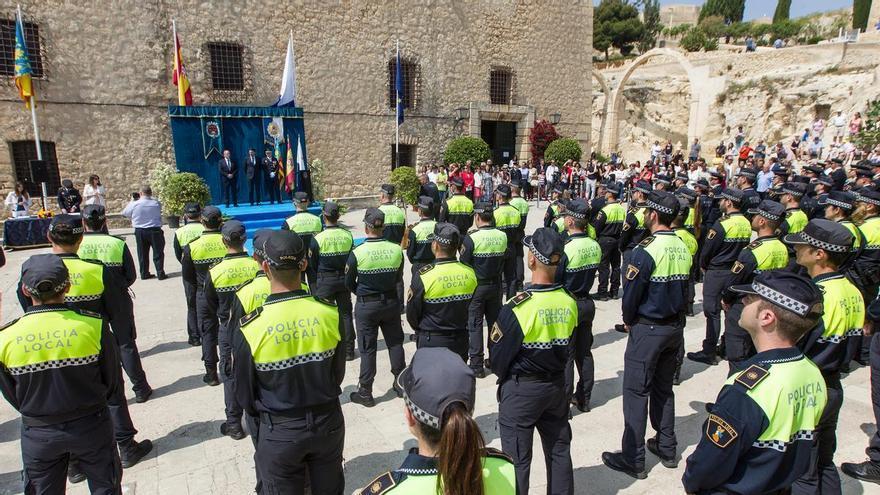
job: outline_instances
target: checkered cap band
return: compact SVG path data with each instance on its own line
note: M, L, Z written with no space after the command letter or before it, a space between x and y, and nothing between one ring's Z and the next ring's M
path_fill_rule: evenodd
M70 229L72 234L83 234L85 229L81 226L78 227L75 227L71 229ZM58 225L50 225L49 231L51 232L55 231L58 227Z
M586 219L588 215L570 210L567 210L566 213L568 215L578 219Z
M778 215L774 215L766 211L759 208L749 209L749 214L756 214L764 217L768 219L773 221L777 221L782 218Z
M821 249L832 252L846 252L850 251L850 246L845 246L835 245L815 238L811 236L804 231L801 231L799 234L802 239L808 244Z
M646 207L663 213L671 215L674 213L673 209L659 204L648 199L645 204Z
M30 293L34 295L49 294L56 294L60 291L67 285L68 281L58 285L53 286L50 291L41 291L36 288L28 286L29 285L22 284L22 287L26 289Z
M845 209L853 209L854 206L850 204L839 201L836 200L829 197L825 199L824 203L835 206Z
M531 242L528 246L530 251L542 264L547 265L551 265L552 261L537 251L537 250Z
M880 200L876 200L867 196L857 194L857 201L858 201L875 205L880 206Z
M405 403L415 417L419 422L424 424L437 430L441 428L440 422L440 418L429 413L415 404L404 390L403 395Z
M735 196L730 194L725 191L721 193L721 197L725 199L727 199L733 202L738 204L742 202L743 198L738 198Z
M810 307L806 304L796 300L768 286L754 281L751 286L756 293L773 303L783 308L791 311L803 317L809 314Z
M429 237L432 241L435 241L442 245L449 246L453 244L453 239L450 239L437 236L433 234L430 234Z
M648 188L639 186L638 185L634 187L635 190L643 193L648 194L652 191L651 190L648 186Z
M798 190L792 189L788 187L784 184L781 189L782 193L791 194L792 196L799 197L803 197L804 193Z

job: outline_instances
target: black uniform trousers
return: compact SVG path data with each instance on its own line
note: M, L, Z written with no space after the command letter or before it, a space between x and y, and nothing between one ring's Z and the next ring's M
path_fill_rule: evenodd
M630 328L624 359L623 394L623 413L625 426L622 442L623 457L629 465L639 471L643 470L645 465L645 436L648 418L656 434L660 453L672 459L676 454L677 442L674 430L674 404L673 381L677 353L682 338L683 328L679 325L658 325L638 323Z
M357 330L358 349L360 353L360 368L359 385L365 389L371 391L376 372L376 359L378 334L380 327L390 357L392 374L396 377L405 367L405 357L403 347L403 332L399 313L396 312L399 306L399 300L382 295L374 296L358 296L354 311Z
M750 358L755 355L756 351L751 338L747 331L740 327L738 322L744 308L742 301L740 300L731 305L729 310L725 312L724 346L725 352L725 357L728 361L729 369L728 378L735 373L746 370L744 363Z
M589 405L594 384L594 360L591 350L593 341L592 326L595 313L595 305L592 299L588 296L577 298L578 320L573 334L574 344L566 373L566 390L580 403ZM574 379L574 371L576 367L579 379L575 385Z
M506 299L508 300L514 297L517 293L517 262L522 263L522 258L517 258L514 252L508 251L505 257L503 268L503 289Z
M79 468L87 477L89 489L92 494L109 495L121 494L122 469L117 449L114 443L114 429L109 413L106 409L75 420L49 426L30 426L21 424L21 449L22 453L24 494L63 495L66 491L68 462L72 456L77 459Z
M702 348L703 352L711 356L715 356L719 338L721 331L721 294L725 287L730 271L726 269L722 270L711 269L705 271L704 275L703 290L703 311L706 318L706 336L702 344Z
M149 387L143 367L136 342L137 338L134 315L133 302L127 291L123 294L122 301L124 305L123 321L111 321L111 326L118 349L122 366L132 383L132 388L135 393L146 391Z
M260 181L261 182L260 178L256 177L248 180L248 187L249 203L252 205L261 203Z
M503 451L513 458L516 476L517 494L528 495L534 430L538 430L543 448L547 475L547 494L574 494L573 471L570 450L572 434L568 418L569 412L568 394L562 377L553 382L535 381L531 378L511 376L499 386L499 413L498 420Z
M343 273L323 272L317 272L317 276L316 286L313 290L313 294L322 298L336 302L339 317L340 329L340 334L346 343L346 349L354 349L356 335L355 332L352 313L353 309L351 295L345 284L345 277Z
M204 291L199 289L196 296L197 315L199 322L199 327L202 343L202 360L207 371L216 371L219 359L218 352L218 345L219 323L217 315L210 311Z
M871 371L871 398L873 411L876 425L880 426L880 339L874 337L871 341L870 365ZM880 465L880 428L871 436L868 448L866 450L870 460L876 465Z
M221 181L222 197L226 207L228 208L231 200L233 202L234 206L238 207L237 200L237 180L225 179L221 177Z
M469 344L468 349L469 363L472 368L479 369L484 368L484 343L483 322L485 318L486 326L490 331L496 322L502 305L501 287L498 281L484 283L479 283L473 295L468 309L469 333Z
M826 383L827 402L815 432L816 439L810 471L792 484L791 495L810 495L820 493L824 495L830 495L841 494L841 480L833 460L837 444L836 432L839 415L843 400L843 392L838 373L829 374L823 373Z
M328 406L318 407L313 410L292 416L261 414L255 457L259 490L261 495L278 495L282 494L303 495L306 489L306 479L310 480L311 494L343 495L345 483L342 465L345 430L343 414L338 401Z
M616 296L619 290L621 283L621 253L618 244L618 239L611 237L599 237L598 242L600 246L602 255L598 269L598 284L597 293L602 294L608 294L611 296Z
M200 339L201 335L199 325L199 321L197 315L197 307L196 298L197 294L196 283L183 278L183 286L187 310L187 333L189 339Z
M515 258L516 258L515 265L515 277L516 283L515 292L520 292L524 289L525 266L524 246L519 242L514 248Z
M264 186L265 184L265 190L268 192L269 200L272 203L281 202L280 198L278 182L274 179L265 179Z
M416 331L416 343L417 349L432 347L439 347L448 349L460 356L466 364L468 360L469 340L469 331L465 329L450 331Z
M148 228L134 228L140 275L143 280L150 273L149 266L150 250L153 249L152 257L154 266L157 274L164 274L164 256L165 240L164 233L161 227L152 227Z
M234 385L232 350L232 335L227 321L219 322L217 335L219 352L218 369L219 379L223 384L226 420L228 424L241 426L243 412L241 407L236 400L233 389Z

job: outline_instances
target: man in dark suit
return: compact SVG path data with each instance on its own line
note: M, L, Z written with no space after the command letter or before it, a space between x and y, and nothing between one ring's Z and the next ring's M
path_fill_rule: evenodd
M436 184L429 181L427 174L421 173L419 177L420 184L419 197L424 196L430 197L434 202L434 207L432 210L432 219L436 219L438 215L440 202L439 190L437 188Z
M221 194L227 208L230 206L230 198L236 208L237 206L237 164L232 160L230 151L227 149L223 151L223 158L218 162L218 166L221 180L222 193Z
M261 179L260 175L261 161L256 157L255 150L252 148L248 150L248 155L245 161L245 167L246 177L248 181L248 190L249 200L251 207L255 204L259 205L261 201L260 192L260 185Z
M262 159L262 167L261 174L265 182L265 188L268 193L270 201L273 204L280 201L279 196L279 186L277 174L277 162L272 155L272 149L265 149L265 155Z

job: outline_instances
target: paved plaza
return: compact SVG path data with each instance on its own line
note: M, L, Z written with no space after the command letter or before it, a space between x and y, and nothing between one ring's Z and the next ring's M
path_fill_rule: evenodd
M151 438L156 448L140 464L124 472L123 485L127 494L251 494L255 481L251 439L236 441L221 435L218 429L224 418L222 388L203 385L200 350L186 345L185 310L179 267L171 248L172 231L167 229L166 269L171 279L138 281L133 286L138 329L138 342L147 376L155 392L148 402L136 405L129 387L130 411L139 432L137 439ZM571 425L573 430L572 455L577 493L682 493L681 478L685 464L671 470L659 464L657 458L647 453L648 479L639 481L604 467L600 457L603 450L618 450L623 428L621 390L626 335L613 331L613 325L619 322L620 301L597 302L593 350L596 361L596 379L591 412L574 415ZM345 464L346 494L354 491L384 471L398 467L408 449L416 445L403 419L403 401L393 394L387 352L380 341L377 378L374 388L377 405L369 409L348 402L348 394L356 389L359 361L348 362L341 401L346 420ZM682 385L676 388L676 431L682 460L691 453L699 440L707 402L713 401L726 376L727 364L711 367L685 360ZM860 368L843 380L845 398L840 417L836 463L865 460L864 449L874 428L870 399L868 369ZM0 405L0 494L20 493L19 415L4 401ZM490 446L500 448L494 376L478 380L475 416ZM14 294L22 261L47 249L7 252L8 265L0 271L3 322L22 314ZM536 433L531 481L532 493L544 494L546 481L540 442ZM704 333L704 317L690 317L685 333L687 351L697 350ZM880 486L860 483L841 474L845 494L880 493ZM348 212L341 220L362 236L361 210ZM544 211L531 205L527 233L540 226ZM123 235L134 254L132 229L120 229L113 233ZM85 482L68 491L73 494L89 493ZM415 344L407 342L405 348L408 359L415 351ZM404 270L408 282L410 270Z

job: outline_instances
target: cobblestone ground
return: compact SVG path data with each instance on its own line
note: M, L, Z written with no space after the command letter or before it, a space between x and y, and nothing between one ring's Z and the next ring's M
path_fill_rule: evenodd
M125 470L123 482L126 494L251 494L255 479L250 438L237 442L221 435L218 429L224 417L222 387L207 387L201 381L203 370L199 350L185 343L185 312L179 268L171 249L172 232L167 229L166 271L172 277L165 281L136 281L134 288L140 351L147 376L156 393L146 404L136 404L130 399L130 410L141 439L152 438L155 450L136 467ZM591 412L574 415L572 453L577 493L680 493L684 461L675 469L666 469L649 453L647 457L648 478L640 482L603 466L600 452L619 449L623 427L621 393L625 336L612 330L619 319L619 301L597 302L593 350L596 360L596 379ZM415 445L403 421L403 402L392 393L389 361L381 343L375 387L377 405L371 410L348 402L348 394L356 389L359 361L349 362L341 398L346 419L345 467L346 493L351 493L382 472L399 466L407 449ZM704 403L713 401L725 377L726 365L711 367L686 361L682 372L683 384L676 388L676 431L682 458L690 454L698 441L705 416ZM862 367L844 379L845 399L840 418L836 462L862 461L869 437L875 428L871 411L868 370ZM20 493L19 415L4 400L0 406L0 494ZM475 415L490 445L500 448L494 380L490 377L478 381ZM46 249L7 252L8 264L0 273L3 322L22 314L13 294L23 260ZM531 482L533 494L545 492L546 477L539 439L536 434ZM697 350L704 331L704 318L690 318L685 333L687 350ZM842 474L844 494L880 493L880 486L859 483ZM362 211L348 212L343 222L361 232ZM528 232L539 226L544 212L533 205ZM134 254L134 241L131 228L113 232L124 236ZM73 494L88 494L85 482L68 490ZM405 344L407 357L415 353L415 344Z

